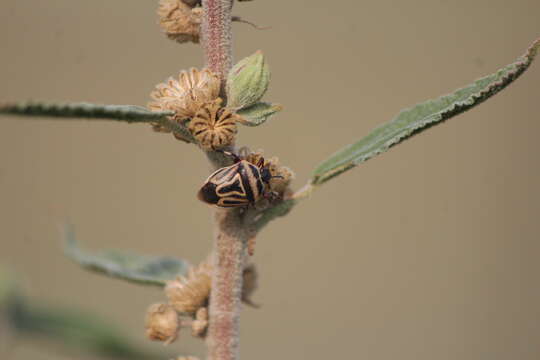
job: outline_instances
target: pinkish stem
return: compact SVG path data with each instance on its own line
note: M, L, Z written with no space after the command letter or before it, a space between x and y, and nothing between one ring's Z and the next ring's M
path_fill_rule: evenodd
M209 304L209 326L207 336L208 360L237 360L239 356L239 325L241 305L242 276L247 244L247 237L238 211L218 209L215 214L216 224L216 230L213 257L212 289ZM203 11L202 36L206 67L221 77L221 96L225 98L225 83L227 75L232 65L232 45L231 12L233 0L202 0ZM215 163L210 155L210 160Z
M233 0L202 0L202 4L204 12L202 24L202 40L205 56L205 62L206 66L215 73L219 75L222 80L222 86L232 65L232 34L231 21L232 17L231 13Z
M216 232L213 257L213 273L209 309L209 327L207 336L208 354L208 360L235 360L239 358L239 326L241 303L243 272L247 243L247 237L238 212L234 210L218 209L215 214L216 226Z

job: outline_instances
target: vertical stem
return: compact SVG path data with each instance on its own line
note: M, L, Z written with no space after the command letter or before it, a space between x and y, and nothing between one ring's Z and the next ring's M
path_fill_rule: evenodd
M216 210L216 230L213 259L212 289L209 304L209 325L207 337L208 355L208 360L237 360L239 353L239 320L241 305L242 277L247 240L238 210L221 210ZM202 32L202 41L204 50L206 67L220 76L221 81L221 97L225 99L225 81L232 64L232 46L231 11L234 0L202 0L203 11ZM217 160L210 156L211 163Z
M208 354L208 360L235 360L239 358L239 327L244 260L247 244L247 237L241 222L241 218L238 211L218 209L215 215L217 230L215 240L213 259L213 274L209 308L210 322L207 336Z
M231 12L233 0L202 0L202 4L204 12L202 24L202 40L205 56L205 64L210 70L219 75L222 81L222 89L227 75L232 65L232 43Z

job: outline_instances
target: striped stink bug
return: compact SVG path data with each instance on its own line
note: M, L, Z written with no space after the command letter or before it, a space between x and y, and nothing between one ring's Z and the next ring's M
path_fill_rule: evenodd
M197 198L206 203L226 208L231 207L243 207L252 205L262 198L268 197L267 187L272 176L268 168L264 166L264 158L260 159L257 165L241 159L237 155L227 152L222 153L232 156L235 162L233 165L221 168L212 173L198 192Z

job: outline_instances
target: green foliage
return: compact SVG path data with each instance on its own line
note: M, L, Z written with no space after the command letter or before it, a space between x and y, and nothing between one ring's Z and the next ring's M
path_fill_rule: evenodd
M46 117L75 118L98 119L113 119L130 123L143 122L153 122L167 115L172 115L172 112L153 112L143 107L132 105L108 105L85 103L73 103L61 104L34 102L22 102L24 103L4 104L0 105L0 113L7 114Z
M174 114L168 111L154 112L140 106L130 105L109 105L85 103L70 103L62 104L35 102L23 102L19 103L10 103L0 104L0 114L33 117L50 117L71 120L75 119L96 120L112 120L130 123L148 123L157 124L171 131L182 134L186 139L192 139L191 135L187 129L174 121L169 120L169 116Z
M254 127L262 124L268 120L272 116L278 112L282 110L282 106L278 104L274 104L263 102L259 102L247 108L238 111L237 113L245 119L242 123L243 125L250 126Z
M540 38L528 50L526 54L515 62L499 70L495 73L480 79L470 85L445 96L419 104L403 111L391 121L373 130L369 135L357 142L344 148L333 155L317 167L312 176L311 183L315 185L319 185L355 166L387 150L391 147L416 134L457 115L479 104L503 89L521 75L529 66L533 60L540 46Z
M236 109L241 109L249 107L258 102L264 95L268 88L270 80L270 73L269 68L265 61L264 54L260 51L257 52L239 61L229 72L226 82L227 106Z
M89 355L94 359L114 359L145 360L165 358L170 358L172 354L162 353L150 353L145 349L136 346L112 325L100 319L93 314L84 313L78 310L46 305L39 301L27 299L19 291L13 277L0 269L0 338L4 339L8 348L13 343L40 341L40 345L44 342L52 346L57 352L80 355ZM0 358L7 358L7 354L2 353L2 347L0 347Z
M69 226L66 230L66 240L65 251L66 255L86 269L131 282L147 285L164 286L167 281L175 279L177 276L186 274L190 265L185 261L173 257L145 256L113 250L109 250L97 253L89 253L79 248L72 229Z

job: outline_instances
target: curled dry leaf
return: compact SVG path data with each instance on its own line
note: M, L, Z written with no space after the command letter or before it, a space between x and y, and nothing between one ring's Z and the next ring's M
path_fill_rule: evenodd
M194 313L201 307L205 306L209 297L211 286L211 266L204 262L198 266L189 270L187 277L179 277L173 281L169 281L165 287L165 291L171 305L180 313Z

